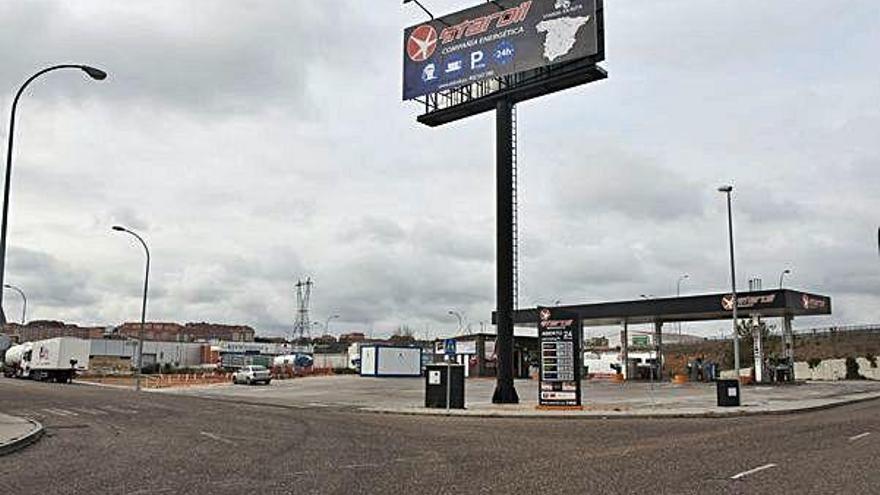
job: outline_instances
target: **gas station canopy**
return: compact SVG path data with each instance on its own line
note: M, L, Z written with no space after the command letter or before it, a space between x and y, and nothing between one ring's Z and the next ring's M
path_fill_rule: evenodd
M704 295L645 299L590 304L566 305L557 307L582 319L584 326L607 326L625 323L632 324L718 320L732 319L733 299L730 292ZM738 316L743 319L756 312L763 317L793 317L831 314L831 297L786 289L738 292ZM535 326L538 320L538 308L515 310L513 320L515 325ZM492 313L492 323L496 323L496 312Z

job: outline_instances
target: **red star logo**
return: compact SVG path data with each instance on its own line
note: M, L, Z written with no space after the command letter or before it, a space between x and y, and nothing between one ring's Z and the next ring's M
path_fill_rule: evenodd
M407 42L407 53L410 59L415 62L421 62L431 57L436 49L438 38L436 30L431 25L423 25L413 29Z

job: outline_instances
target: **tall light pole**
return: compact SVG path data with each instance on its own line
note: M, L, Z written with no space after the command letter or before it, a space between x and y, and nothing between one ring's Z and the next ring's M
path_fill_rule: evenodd
M18 287L11 284L4 284L4 287L15 291L19 293L22 298L23 302L21 322L23 326L26 322L27 298L23 290Z
M149 280L150 264L150 252L147 245L141 236L134 232L124 227L116 225L111 228L115 231L124 232L136 237L135 238L140 242L144 249L146 254L146 266L144 282L141 317L141 322L138 339L138 351L136 375L136 379L135 383L137 391L140 391L141 383L143 348L145 329L145 320L147 301Z
M680 290L682 281L686 279L689 279L689 274L683 274L678 278L676 286L676 297L680 299ZM680 336L682 332L680 320L677 324L678 328L678 332Z
M451 310L449 310L448 313L450 315L456 316L458 320L459 325L458 329L458 333L461 333L463 329L463 318L461 314L457 311Z
M783 287L784 276L788 274L792 274L790 269L785 269L780 273L779 282L779 289L782 289Z
M63 69L76 69L84 71L91 78L97 80L104 80L108 76L103 70L84 65L63 64L42 69L31 76L24 82L17 92L13 100L8 131L8 140L6 162L2 218L2 226L0 226L0 286L4 286L5 272L5 262L7 245L8 214L10 198L11 176L15 119L18 102L21 96L30 83L42 75L52 71ZM3 312L3 291L0 291L0 324L6 324L5 310Z
M732 321L734 344L734 355L736 379L740 380L740 352L737 311L738 307L738 300L736 288L735 261L734 248L734 238L732 214L732 204L731 195L733 187L729 185L718 187L718 191L726 194L728 218L729 244L732 297Z
M340 315L336 314L334 315L328 316L325 322L324 329L325 334L329 334L329 323L331 319L336 319L340 317Z

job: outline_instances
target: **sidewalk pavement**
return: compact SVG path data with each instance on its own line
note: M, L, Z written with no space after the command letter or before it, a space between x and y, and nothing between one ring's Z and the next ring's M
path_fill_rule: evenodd
M43 426L38 422L28 419L4 414L0 412L0 456L10 453L25 447L38 440L43 435Z
M521 403L512 405L491 404L491 395L482 390L476 397L471 393L464 410L427 409L421 406L369 407L364 410L381 413L489 417L597 418L602 419L629 418L729 417L754 415L785 414L817 410L868 400L880 399L880 382L841 381L837 382L802 382L790 385L741 386L741 407L718 407L715 384L694 383L678 384L667 383L651 384L636 382L621 384L602 382L583 382L583 410L549 410L537 408L537 382L517 384Z
M225 384L179 389L165 389L154 392L197 396L228 401L298 408L321 407L344 407L362 411L380 413L490 417L578 417L591 418L710 417L762 414L781 414L826 408L864 400L880 399L880 382L862 381L808 382L779 386L745 386L741 388L742 405L738 407L718 407L715 383L688 383L684 384L635 382L619 383L583 381L583 410L571 411L537 410L537 380L517 380L515 384L520 398L520 405L499 405L490 403L496 381L489 379L467 379L466 384L466 410L428 409L424 407L425 378L372 378L347 375L272 381L270 386L252 386Z

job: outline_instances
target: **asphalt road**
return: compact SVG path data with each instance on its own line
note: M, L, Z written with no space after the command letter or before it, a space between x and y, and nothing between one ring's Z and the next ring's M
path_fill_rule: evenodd
M721 419L573 420L455 418L378 415L331 407L289 408L231 403L202 398L134 392L81 385L46 384L0 379L0 412L33 417L43 423L48 433L35 445L0 459L0 491L18 495L77 493L103 494L382 493L767 493L880 494L880 400L823 411L794 415Z

